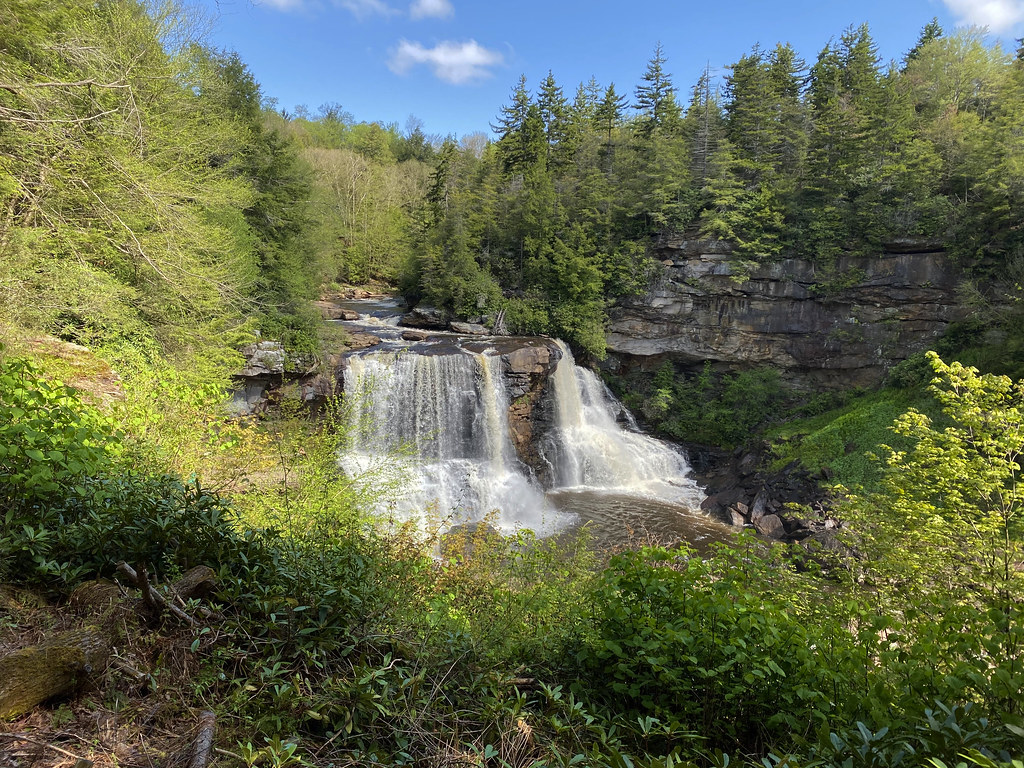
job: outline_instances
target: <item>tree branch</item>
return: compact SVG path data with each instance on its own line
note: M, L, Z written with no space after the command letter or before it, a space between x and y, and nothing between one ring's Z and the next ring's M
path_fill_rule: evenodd
M70 82L56 82L26 83L18 85L0 83L0 89L6 90L16 95L20 94L18 88L44 88L77 87L94 86L100 88L119 89L130 88L130 85L122 83L101 83L97 82L93 79Z

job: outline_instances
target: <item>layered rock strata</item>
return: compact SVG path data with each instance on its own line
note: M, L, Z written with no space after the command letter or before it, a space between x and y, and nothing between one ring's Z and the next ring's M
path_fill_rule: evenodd
M842 256L828 269L799 258L764 264L745 264L732 257L723 243L664 239L656 250L663 269L647 294L613 308L607 337L609 351L622 365L653 369L668 359L682 365L699 365L706 361L735 370L766 365L783 370L792 383L810 388L868 386L878 383L892 365L933 344L952 322L964 319L971 311L956 299L960 276L948 258L931 243L909 241L891 244L888 252L877 257Z
M550 468L538 452L539 438L553 425L554 417L550 399L544 395L551 384L551 377L562 355L556 344L548 339L525 339L523 345L502 354L503 371L509 383L511 400L508 413L512 441L519 459L534 471L545 487L550 486Z

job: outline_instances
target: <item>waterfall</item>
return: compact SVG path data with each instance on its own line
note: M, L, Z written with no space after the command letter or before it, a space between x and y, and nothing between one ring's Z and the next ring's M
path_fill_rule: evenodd
M699 488L688 476L689 467L684 456L667 444L639 432L629 414L614 399L594 372L576 365L567 346L559 340L562 355L553 377L556 418L556 427L541 445L541 452L552 467L556 487L611 491L656 498L697 509L703 497ZM624 412L631 430L623 429L618 420L619 412Z
M571 522L573 515L557 511L530 470L517 457L509 429L509 383L503 373L501 354L492 348L472 352L451 342L358 352L348 356L344 384L353 447L339 459L346 471L358 474L397 460L404 468L397 499L389 499L389 507L405 517L415 517L444 527L489 516L502 531L524 526L546 534ZM592 371L576 366L567 346L558 341L562 353L546 395L553 399L554 423L538 443L538 452L551 467L554 489L562 493L581 490L655 499L697 510L702 497L699 489L688 476L689 468L683 456L665 443L622 427L616 418L623 410Z
M408 351L363 353L349 357L345 378L345 395L350 404L350 428L355 448L341 457L343 467L360 473L379 464L385 456L406 466L395 507L404 515L431 516L443 527L483 517L497 510L496 524L507 531L522 526L544 531L557 524L557 515L547 508L541 489L517 459L509 434L507 389L501 371L500 355L448 349L446 354L418 354Z

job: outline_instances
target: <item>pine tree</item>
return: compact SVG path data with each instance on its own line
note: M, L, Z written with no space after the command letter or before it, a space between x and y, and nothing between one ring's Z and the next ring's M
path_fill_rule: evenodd
M725 134L724 113L719 102L717 91L712 91L709 67L706 67L692 90L691 100L684 117L682 134L690 149L690 171L693 184L698 191L704 188L709 176L709 169L711 160Z
M917 42L910 50L905 57L904 64L908 64L919 56L922 49L931 42L940 38L944 35L944 31L938 21L937 17L933 17L929 23L922 29Z
M492 129L499 135L498 146L503 169L506 174L512 175L521 174L541 157L546 157L544 122L538 105L533 102L527 88L525 75L523 74L513 90L511 104L502 108L497 125L493 125Z
M674 89L670 76L664 70L666 60L662 46L659 42L642 78L643 82L636 87L634 107L638 110L638 131L642 137L647 138L655 131L667 124L679 119L679 107L674 98Z
M459 157L458 149L453 139L449 136L443 143L438 155L438 159L430 180L426 195L426 200L430 206L433 221L439 221L447 215L457 179L457 165Z
M731 71L725 80L726 98L727 135L739 155L756 167L764 162L768 146L771 142L772 123L775 116L775 105L766 67L760 49L756 48L729 67Z
M614 158L614 132L621 124L623 118L626 102L626 96L618 94L615 89L615 84L611 83L607 88L602 99L595 109L594 122L603 139L602 143L601 154L604 160L605 171L610 171Z
M769 142L768 153L778 181L785 184L787 190L792 191L797 186L802 175L807 139L806 114L801 92L805 75L806 65L789 44L778 44L769 56L767 73L770 90L774 99L776 129Z
M561 88L556 82L551 70L541 84L537 99L537 105L543 126L547 144L546 157L550 163L553 156L559 155L567 135L568 129L569 106Z

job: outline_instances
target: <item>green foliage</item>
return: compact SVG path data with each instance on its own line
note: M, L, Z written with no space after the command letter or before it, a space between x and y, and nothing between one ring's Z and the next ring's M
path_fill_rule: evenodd
M889 549L893 537L909 542L897 562L889 563L890 577L900 584L908 578L925 592L952 584L972 584L979 600L1007 611L1019 611L1015 603L1021 560L1022 513L1017 484L1020 451L1024 445L1021 405L1024 400L1024 385L955 362L947 365L932 351L927 357L936 375L929 389L941 405L945 421L940 423L912 408L894 421L893 432L911 443L904 449L881 445L885 468L881 495L871 499L871 506L885 512L865 519L861 505L853 502L871 540Z
M832 482L851 488L875 486L881 477L881 467L869 456L894 438L890 429L894 420L910 407L917 407L938 415L936 407L919 387L905 390L887 390L855 396L850 402L806 418L793 420L769 431L774 457L771 466L777 470L795 460L812 472L826 470ZM897 445L906 446L910 441L900 440Z
M792 395L784 385L777 371L765 368L717 376L707 362L701 373L694 375L677 375L672 362L665 362L651 380L625 382L612 379L612 386L620 391L627 405L638 411L660 433L675 439L725 447L733 447L749 439L760 429L779 415L781 409L792 400Z
M499 139L487 148L446 146L439 158L423 229L413 241L429 262L457 253L460 269L418 269L416 256L402 281L411 295L472 316L475 310L456 309L446 283L463 281L468 258L493 278L508 301L543 307L523 326L561 335L597 358L603 353L598 331L607 303L647 288L652 272L647 250L658 235L676 233L728 241L741 267L797 253L825 268L825 277L814 290L828 297L856 282L855 270L840 275L830 271L839 256L852 253L878 254L892 242L909 237L948 245L971 267L994 255L1001 269L1020 244L1021 200L1021 67L971 29L947 36L927 27L902 68L883 68L868 27L849 28L824 48L809 69L789 45L753 49L731 65L720 94L705 71L693 89L689 105L681 110L662 46L658 45L640 80L631 112L614 85L580 84L577 105L569 105L551 72L533 95L522 77L494 126ZM599 287L589 269L560 269L584 261L598 269ZM586 244L573 234L577 226L587 233Z
M125 0L97 4L73 0L59 5L17 2L0 9L0 22L9 33L0 47L0 64L8 86L0 96L1 207L7 212L0 248L0 324L103 349L108 353L220 354L265 310L302 325L307 336L316 335L311 319L298 310L317 288L320 275L306 264L308 173L285 138L265 124L258 85L237 54L212 50L197 36L192 12L175 3L147 3Z
M184 483L172 476L146 477L123 470L113 477L95 476L81 481L63 494L50 493L44 500L8 512L0 529L0 548L8 554L8 567L27 582L74 584L86 578L113 575L115 565L122 560L149 568L158 576L197 564L217 562L228 555L224 536L230 529L228 510L218 496L206 491L194 480Z
M87 447L78 476L32 487L23 467L57 458L9 452L0 551L8 579L65 588L87 577L110 573L118 559L146 567L159 582L194 564L212 564L219 572L217 623L191 640L197 673L177 693L237 718L243 759L285 764L307 759L405 765L456 752L511 764L651 766L729 765L729 753L780 764L894 766L917 760L954 765L964 755L985 768L1020 756L1024 684L1018 574L1019 528L1013 501L998 514L992 499L1012 489L1017 390L1002 380L935 361L951 429L928 428L912 411L898 423L915 429L916 442L889 471L909 482L882 486L865 518L852 516L856 556L815 554L807 559L745 537L700 559L686 549L621 552L601 566L583 540L570 545L537 539L527 530L504 538L485 525L426 539L409 527L374 523L376 477L346 477L335 464L348 421L337 403L315 424L288 417L269 423L262 452L276 457L263 482L233 495L233 505L194 481L148 471L175 445L205 452L222 440L249 439L213 419L190 432L156 424L156 415L130 402L130 432L160 445L142 449L115 435L114 423L18 361L7 362L0 377L5 448L27 440L60 441L66 456ZM192 420L209 408L207 392L184 398L189 382L164 376L162 388L174 395L166 418ZM676 386L675 371L665 366L653 379L658 391ZM960 544L949 549L943 515L957 522ZM917 528L914 507L928 507L928 526ZM1001 544L989 538L1003 520ZM753 396L739 387L737 401Z
M839 630L827 637L811 625L779 594L771 596L753 587L768 564L750 547L720 552L709 562L687 552L652 549L615 555L604 573L593 600L597 607L594 634L578 654L589 679L602 680L603 690L590 693L629 718L652 716L685 732L696 732L713 747L754 749L792 732L802 733L829 721L841 701L835 689L853 682L843 664L852 659L853 637Z
M24 515L23 509L37 502L40 497L72 487L95 475L110 471L122 450L121 440L115 429L115 421L81 400L74 389L58 384L52 384L42 379L38 369L23 360L0 358L0 507Z
M59 580L67 584L98 574L110 575L119 559L149 566L162 573L169 567L217 559L223 555L220 540L226 529L225 506L217 496L205 492L195 480L185 483L169 476L135 475L122 461L126 449L115 420L82 401L74 389L42 380L37 369L21 360L10 360L0 365L0 501L4 514L0 527L0 548L7 556L4 561L5 576L18 572L25 581Z

